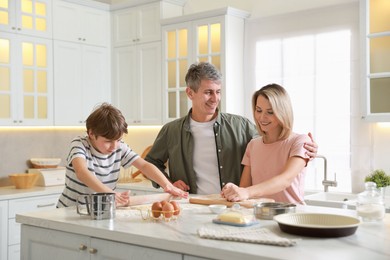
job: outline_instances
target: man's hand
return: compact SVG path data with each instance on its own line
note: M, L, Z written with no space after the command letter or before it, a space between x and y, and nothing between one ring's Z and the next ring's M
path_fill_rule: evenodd
M316 157L318 149L318 145L315 142L311 133L309 131L308 135L310 138L311 140L312 141L304 144L304 148L308 151L306 153L310 158L310 160L312 160Z
M173 186L174 186L181 190L185 191L189 191L190 189L190 188L184 181L180 180L179 180L175 182L174 181Z

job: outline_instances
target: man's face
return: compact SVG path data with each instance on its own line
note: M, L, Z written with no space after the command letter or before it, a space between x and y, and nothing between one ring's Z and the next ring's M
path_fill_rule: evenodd
M221 83L209 80L202 80L199 88L197 92L194 92L191 88L187 87L187 96L191 99L192 103L192 117L195 121L202 122L210 121L214 117L215 113L220 101L221 95Z

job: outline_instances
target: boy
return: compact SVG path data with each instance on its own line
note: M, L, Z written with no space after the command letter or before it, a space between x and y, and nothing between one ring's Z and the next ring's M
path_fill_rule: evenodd
M77 196L99 192L115 192L116 202L117 205L127 205L129 202L129 191L120 193L114 191L118 180L121 166L127 168L133 165L143 172L143 174L163 187L165 192L171 193L172 195L186 198L188 194L173 186L169 181L154 165L147 162L126 145L122 140L123 135L128 133L127 128L127 124L123 115L118 109L107 103L104 103L93 111L86 120L87 135L84 137L79 137L74 139L71 144L71 148L67 159L65 188L58 201L57 207L65 207L77 205ZM81 203L85 202L80 198Z

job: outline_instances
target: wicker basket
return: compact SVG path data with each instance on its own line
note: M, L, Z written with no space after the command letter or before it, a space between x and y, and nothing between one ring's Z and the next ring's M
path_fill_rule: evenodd
M56 168L61 163L61 159L59 158L31 158L30 161L32 165L33 168Z
M15 185L16 189L27 189L32 187L35 186L39 176L39 174L35 173L21 173L17 174L10 174L9 177L13 184Z

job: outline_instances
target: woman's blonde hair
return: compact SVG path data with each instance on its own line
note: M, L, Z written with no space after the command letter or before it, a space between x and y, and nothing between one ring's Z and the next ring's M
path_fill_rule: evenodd
M255 117L256 109L257 97L262 96L268 100L272 108L274 114L278 120L282 128L279 138L281 139L285 139L290 136L293 126L293 111L291 101L289 96L286 90L281 86L277 84L272 83L265 86L258 90L253 94L252 101L252 110L257 129L260 135L262 136L266 133L261 130L260 126Z

